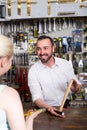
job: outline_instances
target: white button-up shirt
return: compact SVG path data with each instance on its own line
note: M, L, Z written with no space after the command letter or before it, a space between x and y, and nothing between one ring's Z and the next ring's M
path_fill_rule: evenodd
M64 95L65 90L67 86L67 83L72 79L74 79L78 81L76 82L80 82L78 80L74 73L73 69L67 60L66 60L59 58L55 57L55 63L51 68L46 66L41 63L41 61L36 62L29 70L28 77L28 83L32 97L32 100L35 101L37 99L41 99L45 101L45 102L51 106L60 106Z

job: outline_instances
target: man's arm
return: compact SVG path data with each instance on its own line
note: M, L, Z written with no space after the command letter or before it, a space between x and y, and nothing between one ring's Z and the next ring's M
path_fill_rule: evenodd
M58 114L54 111L58 111L58 109L52 106L49 106L45 101L41 99L37 99L37 101L36 99L34 103L40 108L46 108L47 111L51 113L51 114L57 116L65 118L64 117L66 116Z
M46 108L46 109L50 107L45 101L41 99L37 99L37 101L36 99L34 103L40 108Z

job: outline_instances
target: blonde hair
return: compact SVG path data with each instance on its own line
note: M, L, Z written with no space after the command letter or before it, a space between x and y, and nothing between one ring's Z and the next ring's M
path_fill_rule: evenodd
M0 35L0 57L6 57L10 58L13 54L13 44L11 40L9 40L11 39L6 36L2 35Z

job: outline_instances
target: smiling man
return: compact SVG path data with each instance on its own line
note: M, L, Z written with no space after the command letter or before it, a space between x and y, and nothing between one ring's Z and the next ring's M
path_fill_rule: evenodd
M39 37L36 44L36 49L39 60L33 65L32 66L29 70L28 77L28 83L32 97L32 101L40 108L45 108L52 114L57 116L61 116L55 112L56 108L53 106L60 106L67 86L67 83L69 83L71 79L74 79L74 82L71 88L72 91L76 92L80 91L81 87L81 84L76 77L74 73L73 69L70 65L70 64L67 60L56 57L54 57L54 44L52 38L48 36L44 35L43 35Z

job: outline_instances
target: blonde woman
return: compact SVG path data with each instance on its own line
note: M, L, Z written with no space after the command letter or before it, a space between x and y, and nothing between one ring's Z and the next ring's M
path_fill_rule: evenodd
M16 90L13 89L13 88L6 85L1 85L0 83L0 130L32 130L33 128L33 119L41 112L39 111L34 113L30 116L27 119L25 123L25 121L23 113L23 110L21 101L19 95ZM9 38L3 35L0 35L0 76L1 76L7 72L11 66L12 62L13 54L13 45Z

